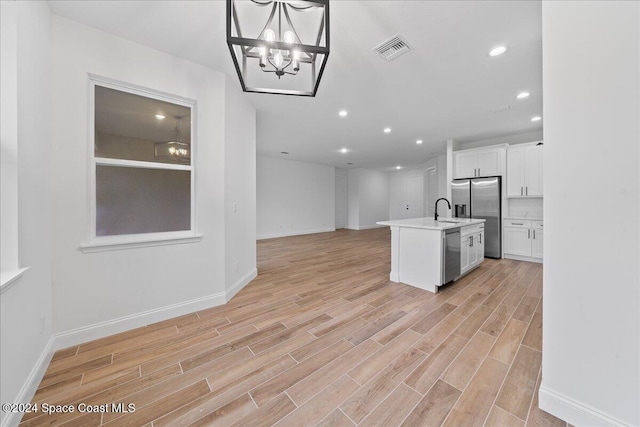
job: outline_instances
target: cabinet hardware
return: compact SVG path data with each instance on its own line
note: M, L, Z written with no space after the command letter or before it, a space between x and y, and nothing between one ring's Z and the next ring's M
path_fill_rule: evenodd
M528 233L528 239L530 239L531 235L531 231L529 228Z
M521 197L523 194L523 188L521 185Z
M482 234L479 234L479 242L481 245L482 241Z
M525 195L528 195L528 186L525 186Z
M472 247L473 247L473 236L470 236L469 241L469 246Z
M533 239L536 239L535 232L535 228L533 231Z
M512 225L525 225L522 223L512 223Z
M480 176L481 175L480 168L478 168L478 176Z

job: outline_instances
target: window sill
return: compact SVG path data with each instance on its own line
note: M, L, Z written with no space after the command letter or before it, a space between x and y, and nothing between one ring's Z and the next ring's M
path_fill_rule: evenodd
M196 234L189 234L187 235L182 234L171 236L150 236L146 238L136 235L134 239L124 239L119 236L113 239L109 237L80 245L80 250L84 253L89 253L150 247L156 246L192 243L198 242L202 240L202 235Z
M29 269L29 267L24 267L26 268L21 268L13 270L5 271L0 273L0 294L6 292L9 288L13 286L23 274L23 273Z

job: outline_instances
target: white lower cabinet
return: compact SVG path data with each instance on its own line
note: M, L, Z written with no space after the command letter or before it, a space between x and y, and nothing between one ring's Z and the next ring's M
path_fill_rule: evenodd
M539 224L534 224L532 227L532 257L537 258L543 258L543 225L541 221Z
M467 227L463 227L461 230L461 275L480 264L484 259L484 224Z
M504 220L504 254L508 259L510 255L518 257L536 258L540 259L543 258L543 225L542 221L512 220Z

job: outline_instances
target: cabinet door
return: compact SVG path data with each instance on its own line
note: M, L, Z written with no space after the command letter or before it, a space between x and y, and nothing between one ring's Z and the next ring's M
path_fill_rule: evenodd
M532 231L532 257L539 258L543 258L543 229L539 228L534 228Z
M477 152L477 176L486 176L501 175L503 174L501 158L502 158L503 149L489 149L485 150L481 150Z
M484 231L480 231L482 232L477 233L478 243L477 247L478 257L478 263L481 263L484 259Z
M460 265L461 273L463 273L470 268L469 259L469 236L461 237L461 260Z
M462 151L460 152L454 152L454 178L468 178L478 176L476 175L477 163L477 151L466 152L468 151Z
M509 149L507 153L507 197L517 197L524 196L524 191L525 183L524 185L525 169L525 150L521 149Z
M542 175L542 146L529 146L525 151L525 175L524 179L525 191L525 196L542 196L543 194Z
M475 233L469 236L469 267L474 267L478 262L478 233Z
M524 256L531 256L531 228L508 227L504 227L504 252L510 254Z

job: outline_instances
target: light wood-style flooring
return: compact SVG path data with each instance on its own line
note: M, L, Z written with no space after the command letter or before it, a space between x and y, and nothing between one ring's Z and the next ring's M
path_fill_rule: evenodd
M25 414L21 425L109 426L260 425L298 426L307 425L332 426L563 426L567 424L537 408L537 393L540 383L541 351L542 265L523 262L487 259L476 271L434 294L388 280L390 261L390 235L388 229L345 231L258 241L258 277L227 304L58 351L53 358L35 396L33 402L64 405L134 404L136 412Z

